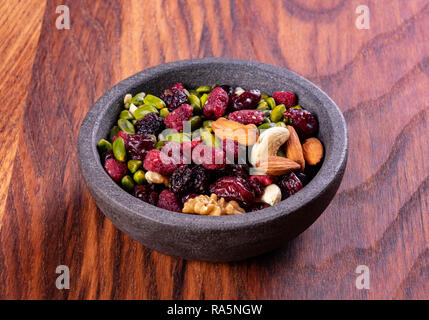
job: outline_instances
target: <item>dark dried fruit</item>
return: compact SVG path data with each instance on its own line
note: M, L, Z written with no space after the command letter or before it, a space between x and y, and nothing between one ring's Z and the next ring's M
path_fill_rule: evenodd
M178 108L166 116L164 121L166 126L181 132L183 131L183 122L191 119L193 111L193 107L187 104L184 104Z
M172 87L172 88L164 90L164 91L160 96L161 99L165 102L167 106L169 111L173 111L179 107L187 101L187 96L184 91L180 88L176 87Z
M149 113L143 118L139 120L135 123L136 132L139 134L150 134L157 135L162 132L162 131L165 127L164 123L164 119L156 114L157 113L150 112L152 113Z
M237 141L230 139L226 139L222 140L222 148L226 156L226 163L228 163L232 164L237 162L239 157L244 157L244 161L239 161L242 163L246 162L245 161L246 153L246 149L240 145Z
M177 169L178 165L174 160L174 159L170 157L166 154L158 150L154 149L149 151L145 158L144 163L144 169L148 171L153 171L165 176L169 176Z
M228 96L232 96L234 93L234 88L232 86L228 85L220 85L219 87L223 89L228 95Z
M181 212L182 205L181 204L177 198L176 194L173 192L169 190L163 190L159 195L157 203L157 206L164 209L176 212Z
M289 109L284 112L284 116L291 119L291 124L297 132L301 140L303 140L312 136L316 135L318 128L318 123L316 119L309 111L301 109Z
M144 161L146 155L150 150L154 149L155 145L153 138L149 135L145 134L137 134L133 135L129 135L128 139L125 143L125 145L129 158L135 160L139 160Z
M127 173L127 165L124 163L119 161L114 158L110 158L105 162L104 167L106 171L109 175L114 181L119 182Z
M213 89L203 107L203 112L204 116L208 119L216 119L224 115L229 101L228 95L225 90L220 87L215 87L217 88Z
M136 185L134 189L133 195L138 198L153 205L157 205L158 197L158 193L154 184L151 184L147 185Z
M265 186L258 180L256 179L252 179L248 181L250 181L250 184L253 188L255 195L255 197L259 198L264 194Z
M249 166L246 164L227 164L226 166L217 170L217 174L220 176L239 177L248 180L249 178Z
M194 198L198 196L198 194L196 193L190 193L188 194L187 194L181 197L181 199L182 205L188 201L189 200Z
M265 116L264 112L257 110L239 110L241 111L236 111L228 115L228 119L234 121L238 122L245 125L249 124L253 124L257 125L263 122L265 117Z
M296 105L296 98L295 94L291 92L280 91L273 93L273 97L277 105L282 104L284 104L286 108L288 108Z
M261 99L261 92L258 90L254 89L243 92L241 95L237 96L236 95L232 97L231 111L237 111L247 109L255 109L260 101Z
M112 150L108 150L108 151L102 153L100 159L102 165L104 166L107 160L115 157L114 156L114 155Z
M252 204L255 199L255 193L253 188L249 181L239 177L222 177L210 186L210 192L215 194L219 197L223 197L227 201L235 200L242 204L246 206Z
M183 84L181 83L177 83L172 86L181 90L184 90L185 88Z
M191 192L198 192L202 191L207 187L208 179L208 174L205 168L200 165L194 166L187 165L183 165L174 171L170 178L170 189L174 192L178 193L183 194Z
M282 199L285 199L301 190L303 188L303 184L302 183L294 173L293 172L280 178L278 185L280 188L282 192Z
M299 173L295 173L297 177L301 182L303 185L303 186L307 185L311 178L306 174L301 172L297 172Z

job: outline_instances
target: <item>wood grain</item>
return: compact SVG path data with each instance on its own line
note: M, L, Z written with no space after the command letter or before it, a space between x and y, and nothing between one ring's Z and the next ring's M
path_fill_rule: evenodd
M21 7L14 7L7 1L0 2L1 70L4 76L0 86L1 117L0 176L0 298L85 299L326 299L429 299L429 219L428 212L429 134L428 130L429 108L429 1L367 1L371 17L369 30L357 30L355 8L363 2L359 0L225 1L216 0L96 1L47 1L46 7L32 1L20 2ZM332 97L343 111L349 128L350 150L349 163L340 190L326 211L305 233L275 252L242 262L222 264L183 261L148 250L116 229L96 207L80 177L77 163L76 146L80 123L95 100L116 82L145 68L169 61L206 56L220 56L257 60L289 68L311 79ZM62 264L70 266L72 288L60 292L55 286L55 268ZM55 29L55 7L60 4L68 4L71 16L71 30ZM371 290L357 290L355 269L359 265L368 265L371 273ZM15 10L22 11L28 24L6 23ZM20 111L15 108L18 94Z

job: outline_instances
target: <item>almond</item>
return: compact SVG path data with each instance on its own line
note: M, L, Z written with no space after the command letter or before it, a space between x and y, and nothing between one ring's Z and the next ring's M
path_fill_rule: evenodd
M258 169L268 175L276 175L274 176L282 175L301 168L300 164L299 164L292 160L284 157L276 156L269 156L267 159L257 163L256 166Z
M302 144L304 158L306 162L310 165L316 165L320 162L323 157L324 153L324 149L322 143L316 138L309 138Z
M298 163L301 167L301 171L304 171L305 167L305 162L301 143L299 139L298 135L293 127L288 125L289 126L286 126L290 133L290 137L289 138L286 142L286 157Z
M244 125L234 121L226 119L222 117L212 123L212 128L216 136L222 139L228 139L236 141L242 145L248 146L253 144L257 141L258 135L258 131L257 127L253 124Z

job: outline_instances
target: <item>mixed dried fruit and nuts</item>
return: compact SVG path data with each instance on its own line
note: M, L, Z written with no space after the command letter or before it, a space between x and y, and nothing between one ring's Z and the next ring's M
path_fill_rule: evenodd
M179 82L171 88L164 90L159 97L149 94L139 93L134 96L127 94L124 99L124 107L115 126L111 129L109 139L101 139L98 144L102 164L111 178L136 197L153 205L172 211L213 216L239 214L272 206L301 190L319 170L324 153L323 145L316 137L319 123L314 115L297 104L295 93L280 90L271 97L255 89L246 91L240 87L234 88L228 85L202 86L194 90L188 90Z

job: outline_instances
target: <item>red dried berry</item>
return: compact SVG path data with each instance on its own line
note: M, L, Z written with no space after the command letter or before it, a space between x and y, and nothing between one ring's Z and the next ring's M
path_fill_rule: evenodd
M273 184L274 180L274 177L269 175L253 175L249 178L252 180L256 180L260 182L263 186L267 186Z
M159 195L157 203L157 206L164 209L176 212L181 212L181 207L182 207L177 198L175 193L169 190L163 190Z
M288 175L281 177L278 183L278 185L280 188L282 192L282 198L285 199L301 190L303 188L303 184L302 183L294 173L293 172Z
M186 102L187 100L187 96L181 88L173 87L172 88L164 90L164 91L160 96L160 97L166 104L170 112L176 109Z
M296 97L294 93L292 92L280 91L273 93L273 97L277 105L278 104L284 104L286 108L288 108L296 105Z
M177 83L172 86L181 90L184 90L185 88L183 84L181 83Z
M265 116L264 112L257 110L239 110L241 111L236 111L228 115L228 119L234 121L238 122L245 125L250 124L259 124L263 122L265 117Z
M241 203L246 206L254 202L255 198L255 193L253 188L249 181L239 177L223 177L218 180L210 186L210 192L216 194L219 198L222 197L227 201L235 200Z
M184 104L172 112L168 114L165 118L165 125L170 128L174 129L180 132L184 131L183 130L183 123L184 121L188 121L192 116L193 110L192 106L191 106L187 104Z
M228 95L226 91L220 87L215 87L210 94L203 108L203 112L204 116L208 119L216 119L224 115L229 101Z
M107 159L104 165L105 170L114 181L118 182L126 175L127 171L127 165L113 158L109 158L111 159Z
M187 164L191 163L191 151L185 150L183 150L182 144L178 143L179 142L169 141L171 142L167 142L162 148L161 151L166 154L173 159L176 164Z
M318 123L316 119L309 111L301 109L289 109L284 112L284 116L291 119L291 123L294 128L297 132L300 139L305 139L310 137L316 135L318 128Z
M224 167L226 165L224 152L220 149L202 144L198 144L192 152L192 161L197 164L201 164L205 168L209 170L213 170Z
M246 91L239 95L235 95L231 97L231 103L230 107L231 111L236 111L248 109L253 109L257 106L261 99L261 93L259 90L253 89L251 90Z
M143 166L147 171L153 171L165 176L169 176L177 169L178 165L173 158L162 152L158 150L154 149L149 151L145 158Z
M123 131L119 131L118 135L113 137L112 140L113 143L117 138L122 138L124 141L124 143L127 143L128 139L131 135L130 135Z
M258 180L254 179L252 180L253 179L249 180L250 184L252 187L255 194L255 197L259 198L264 194L265 186Z
M112 150L108 150L104 152L103 152L100 157L101 164L104 166L107 160L115 157L114 156L114 155Z
M129 157L134 160L139 160L144 161L146 155L150 150L154 149L155 143L152 137L148 135L144 134L136 134L132 135L129 135L128 139L125 142L125 146Z

